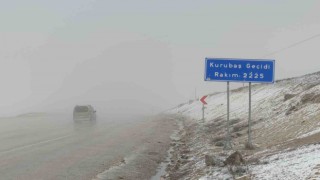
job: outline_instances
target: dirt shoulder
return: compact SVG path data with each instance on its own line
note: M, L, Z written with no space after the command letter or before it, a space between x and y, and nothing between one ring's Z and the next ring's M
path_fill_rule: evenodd
M171 156L170 162L166 170L167 174L162 178L165 179L175 180L178 179L196 179L200 176L194 170L195 162L197 162L196 158L201 156L198 150L193 148L196 142L201 142L201 140L197 139L197 123L193 122L193 120L183 116L176 117L183 120L183 129L179 133L179 138L172 142L173 152Z
M149 179L157 173L157 169L160 163L164 161L167 156L167 151L169 150L171 141L172 141L170 137L174 131L178 129L178 127L176 119L166 115L161 115L151 119L146 125L146 132L141 139L142 139L141 144L137 144L135 150L131 153L122 158L111 167L100 173L94 178L95 180L124 179L132 180L135 179L140 180Z

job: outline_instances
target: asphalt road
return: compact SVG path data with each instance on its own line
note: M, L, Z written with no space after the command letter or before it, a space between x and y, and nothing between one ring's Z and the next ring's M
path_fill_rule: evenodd
M75 125L70 117L62 115L33 114L10 118L0 118L0 179L43 180L102 179L148 179L156 173L156 169L158 165L165 156L170 143L170 136L177 127L174 121L170 118L162 117L127 119L104 119L99 117L96 124L85 124Z

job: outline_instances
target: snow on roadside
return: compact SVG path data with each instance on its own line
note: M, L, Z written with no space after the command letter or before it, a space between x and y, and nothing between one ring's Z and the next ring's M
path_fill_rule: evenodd
M254 141L260 148L252 154L243 149L243 145L246 141L248 110L248 88L246 87L231 91L230 99L231 103L230 121L233 122L232 126L232 135L235 149L240 151L248 157L257 158L259 162L269 162L266 164L250 165L250 172L255 175L254 179L286 180L305 179L311 174L316 165L320 164L320 144L305 146L308 142L297 144L291 143L290 147L284 146L287 142L307 137L320 132L320 125L319 121L320 113L320 72L300 77L279 81L273 85L254 85L252 88L252 135ZM223 167L206 167L204 161L204 155L216 155L224 150L217 145L224 140L217 140L225 134L226 112L226 92L209 94L206 100L205 118L204 122L200 120L202 116L202 104L198 101L182 104L175 108L167 112L170 114L178 114L191 120L198 129L189 139L188 145L191 151L188 155L190 158L187 165L190 166L188 173L184 176L193 179L209 180L210 179L226 179L230 178L230 173ZM278 154L262 158L267 152ZM291 148L295 148L299 146L301 147L292 151L282 149ZM185 172L186 168L180 168L180 173ZM315 137L313 144L320 137ZM210 134L206 133L210 129Z
M212 172L211 174L207 174L207 175L200 178L198 179L201 180L215 180L213 179L222 180L229 180L233 179L229 172L227 168L223 168L221 171L221 168L213 168Z
M270 179L277 180L288 180L286 179L297 180L304 179L308 177L312 171L312 170L320 161L320 143L315 145L311 145L302 147L297 149L293 151L285 152L268 157L261 160L269 163L267 164L257 165L250 168L254 175L255 175L255 179L264 180Z
M303 138L316 134L320 132L320 128L318 129L317 129L302 135L297 138Z

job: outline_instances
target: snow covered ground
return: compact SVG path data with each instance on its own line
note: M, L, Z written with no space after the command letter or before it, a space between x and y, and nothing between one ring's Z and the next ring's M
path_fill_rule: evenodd
M304 147L298 148L297 150L276 154L267 158L262 159L268 164L265 164L253 166L251 170L255 176L255 179L267 180L268 179L286 179L295 180L306 179L311 173L313 169L316 165L320 163L320 155L319 157L320 149L320 145L319 144L315 145L311 145Z
M320 118L320 72L300 77L278 81L274 84L257 84L252 87L252 119L253 123L252 130L253 141L259 148L253 151L248 151L243 147L247 140L248 98L248 88L246 87L231 91L231 109L230 116L233 150L237 150L242 152L247 160L258 158L260 163L255 163L249 166L251 179L304 179L308 177L312 174L313 170L320 162ZM226 92L209 95L206 100L208 104L205 111L205 121L201 122L202 112L202 104L197 101L190 103L183 104L169 111L170 114L178 114L189 119L189 128L194 130L189 132L189 136L186 140L190 151L187 155L192 157L187 163L191 170L187 171L189 175L181 176L181 179L187 178L196 179L228 179L228 172L225 168L213 167L205 167L203 155L208 154L215 155L219 153L224 152L218 144L224 142L224 138L226 133ZM181 172L184 168L180 167Z

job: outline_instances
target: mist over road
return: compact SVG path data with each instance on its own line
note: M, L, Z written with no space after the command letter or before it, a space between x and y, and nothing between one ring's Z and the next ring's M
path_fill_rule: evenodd
M175 123L172 119L161 117L152 117L124 119L110 119L99 117L97 123L75 125L72 120L71 116L53 114L35 113L11 118L0 118L0 169L1 179L97 179L109 179L109 175L113 177L122 177L130 179L148 179L156 173L156 168L165 155L170 143L170 135L176 127ZM106 175L106 171L120 165L123 167L125 171L119 171ZM135 174L131 175L130 171L135 171Z

